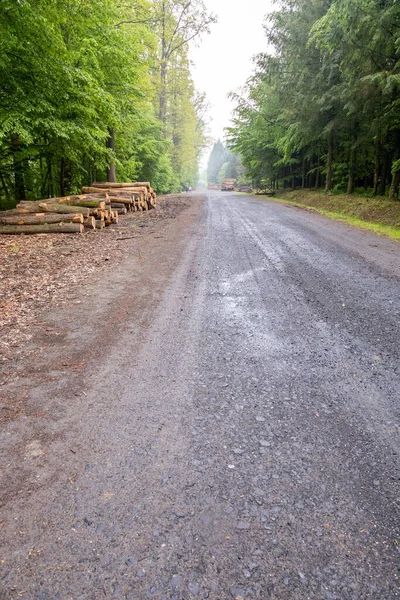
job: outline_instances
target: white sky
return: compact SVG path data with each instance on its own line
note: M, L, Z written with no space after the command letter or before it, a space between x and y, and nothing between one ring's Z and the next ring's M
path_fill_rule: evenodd
M220 0L205 0L208 10L218 16L218 23L211 26L211 34L203 37L198 47L192 48L190 55L193 62L192 73L197 90L206 92L208 99L212 106L210 111L211 123L211 133L214 139L223 138L223 128L229 125L230 117L233 106L227 95L230 91L234 91L245 83L246 79L251 75L253 68L251 59L253 55L268 49L267 42L263 28L264 16L276 9L272 0L248 0L244 1ZM209 152L206 152L202 163L207 162Z

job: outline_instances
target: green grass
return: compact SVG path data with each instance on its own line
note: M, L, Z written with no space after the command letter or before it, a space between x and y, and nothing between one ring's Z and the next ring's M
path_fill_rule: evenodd
M315 212L332 219L385 236L396 241L400 241L400 202L391 202L385 198L370 198L353 195L329 195L320 191L298 190L299 191L281 192L279 196L258 196L272 201L295 206Z

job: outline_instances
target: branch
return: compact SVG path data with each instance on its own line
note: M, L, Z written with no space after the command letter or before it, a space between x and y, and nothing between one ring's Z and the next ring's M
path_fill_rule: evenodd
M198 28L192 35L185 39L180 43L171 49L167 57L169 57L177 50L188 43L197 36L201 32L203 25L203 24L198 27Z
M182 21L183 16L192 3L192 0L189 0L189 1L183 8L176 24L175 30L173 32L171 36L169 45L168 45L166 53L168 57L170 51L172 42L176 35L179 30L181 21Z
M149 18L148 19L140 20L125 20L118 23L113 27L118 28L122 25L127 24L147 24L155 21L153 20L155 19Z

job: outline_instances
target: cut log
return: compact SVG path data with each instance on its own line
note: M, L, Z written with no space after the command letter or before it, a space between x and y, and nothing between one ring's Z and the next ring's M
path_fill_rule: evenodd
M90 215L90 208L85 207L73 206L68 205L59 203L49 204L45 202L40 202L39 207L42 211L46 212L62 214L75 214L79 213L86 217ZM30 212L39 212L36 207L35 211Z
M16 208L3 211L0 211L0 217L4 217L16 215L27 215L36 213L40 213L40 207L36 207L36 210L34 211L28 208L29 209L21 208Z
M97 188L89 187L84 187L86 186L82 187L82 194L83 196L98 197L107 196L110 190L106 189Z
M0 226L0 234L27 234L50 233L82 233L84 230L84 225L80 223L55 223L53 224L31 225L4 225Z
M92 216L90 216L84 219L84 227L87 229L96 229L96 221L94 217Z
M106 202L101 199L93 199L87 198L81 199L76 198L72 199L64 200L61 204L69 206L73 205L74 206L78 206L92 208L98 208L102 209L106 207Z
M100 198L105 197L110 200L114 197L120 196L126 198L132 197L132 196L147 192L147 188L130 188L132 189L126 188L119 189L105 189L104 190L100 189L97 190L98 193L94 195L92 194L85 194L89 197L96 197ZM82 188L88 190L97 189L95 188Z
M117 208L113 206L113 212L117 212L118 215L124 215L128 213L128 211L124 206L123 208L117 207Z
M130 197L127 198L123 197L115 196L117 197L111 197L111 203L117 202L125 205L129 205L133 203L133 199Z
M0 217L0 224L5 225L34 225L60 223L84 223L84 218L82 214L62 214L42 213L38 213L40 214L15 215Z
M95 188L106 189L120 188L141 187L145 187L149 189L151 187L149 182L133 182L121 183L101 182L94 182L91 187Z
M103 220L96 220L95 223L96 229L100 229L98 230L104 229L105 225L105 221Z
M25 201L20 203L17 207L18 211L22 214L37 213L45 212L61 214L75 214L79 213L85 216L89 215L89 209L85 207L77 207L46 200L41 200L39 201Z
M103 190L99 188L88 186L82 186L82 194L91 194L93 193L98 194L102 194L106 192L106 190Z

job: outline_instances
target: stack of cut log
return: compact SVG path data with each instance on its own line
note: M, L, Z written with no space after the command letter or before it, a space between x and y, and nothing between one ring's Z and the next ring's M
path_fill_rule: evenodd
M103 182L105 183L92 183L92 186L82 188L83 193L89 195L96 194L109 198L112 210L117 210L119 214L124 214L131 211L139 211L148 210L155 207L156 203L156 195L149 182L141 182L119 183Z
M156 194L147 181L137 183L93 183L91 187L82 187L82 194L36 201L21 201L15 209L0 212L0 234L7 234L64 233L81 233L86 229L102 229L107 226L118 222L119 216L131 211L143 211L154 207L156 203Z
M227 178L223 180L221 186L221 191L234 191L236 183L236 179L231 178Z
M36 201L22 201L12 210L0 212L0 234L15 234L22 233L26 234L45 233L82 233L85 229L101 229L118 221L118 212L112 209L110 199L98 194L82 194Z

